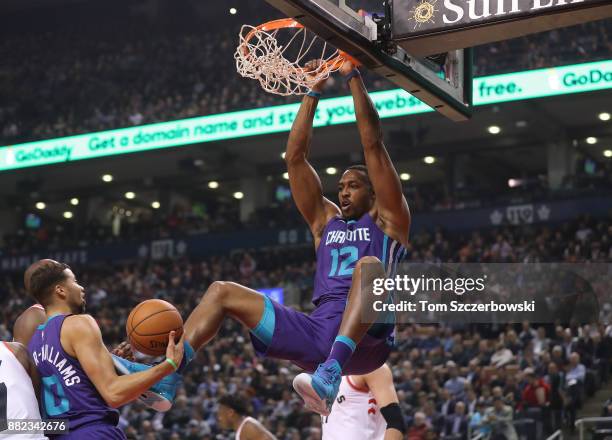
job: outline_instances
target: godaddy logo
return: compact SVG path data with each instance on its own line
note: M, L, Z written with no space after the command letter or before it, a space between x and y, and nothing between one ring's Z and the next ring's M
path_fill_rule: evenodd
M589 84L607 83L612 82L612 71L603 71L599 69L592 69L588 73L578 74L571 72L563 76L563 84L568 87L591 85Z
M60 146L56 146L48 148L38 147L31 150L19 149L13 156L17 163L20 163L32 161L51 161L55 162L60 161L69 161L72 153L72 148L65 145Z

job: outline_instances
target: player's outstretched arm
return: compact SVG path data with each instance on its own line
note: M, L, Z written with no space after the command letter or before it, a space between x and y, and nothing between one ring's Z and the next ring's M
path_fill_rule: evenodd
M411 219L407 202L402 192L401 182L384 145L381 125L378 113L367 92L360 75L356 75L349 79L349 85L353 98L357 123L369 176L376 196L376 202L379 215L398 241L406 246ZM355 69L351 62L346 61L340 70L343 75L347 75Z
M67 318L64 322L61 337L62 346L67 353L78 359L87 375L108 405L116 408L136 399L144 392L164 377L174 372L173 366L168 362L164 362L145 371L123 376L117 376L110 353L104 345L99 327L91 315L76 315ZM174 332L171 332L166 356L173 361L175 365L179 366L183 356L183 337L178 344L174 344Z
M308 161L308 157L312 135L313 122L318 101L318 97L305 96L294 121L289 136L285 156L289 177L289 181L292 195L298 209L308 224L315 240L315 247L318 247L318 243L324 227L331 217L341 214L339 208L332 202L323 196L321 182L315 170ZM319 94L323 84L321 83L312 89Z
M385 363L383 366L372 372L364 376L365 381L369 389L372 393L381 412L387 423L387 428L385 432L384 440L402 440L405 429L403 418L399 405L399 401L396 393L390 368Z

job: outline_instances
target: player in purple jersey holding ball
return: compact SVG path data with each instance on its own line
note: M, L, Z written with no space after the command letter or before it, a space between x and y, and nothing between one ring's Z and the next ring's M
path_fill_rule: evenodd
M86 302L84 288L78 284L74 274L67 265L51 260L42 260L32 265L26 274L26 288L44 308L48 320L36 328L29 342L28 348L40 376L42 385L41 400L44 419L66 419L70 433L53 438L70 439L125 439L125 435L117 426L119 414L116 408L136 399L167 377L178 376L173 372L183 358L183 344L174 345L174 332L170 333L165 362L153 367L141 365L140 371L127 375L117 375L113 360L102 339L100 329L92 316L84 314ZM135 367L141 364L131 363Z
M193 352L209 342L217 333L224 319L231 316L250 329L252 342L259 355L288 360L314 374L299 374L294 381L294 386L309 408L326 416L335 398L343 374L366 374L380 367L386 360L392 345L394 323L370 325L361 321L361 309L368 295L361 296L361 282L369 286L374 278L392 274L397 263L405 253L411 219L407 201L403 195L400 179L385 148L378 114L368 95L358 70L348 61L341 70L353 96L358 129L361 137L366 165L349 167L343 174L338 185L339 206L324 197L319 177L307 160L312 133L313 120L323 84L319 83L303 100L289 136L285 159L287 164L292 194L298 208L311 229L317 254L317 266L313 299L316 308L310 316L279 304L251 289L231 282L215 282L208 288L201 301L185 323L185 356L180 372L193 356Z

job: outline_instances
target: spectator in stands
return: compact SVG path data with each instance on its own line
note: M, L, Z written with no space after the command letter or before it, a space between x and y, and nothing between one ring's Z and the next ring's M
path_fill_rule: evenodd
M569 359L571 354L575 351L576 347L575 346L576 344L570 328L564 330L563 335L563 341L562 345L564 352L565 357Z
M254 272L256 268L256 262L253 258L249 253L245 253L239 267L241 276L246 278L251 276Z
M565 369L565 364L566 366L567 362L563 354L563 348L559 345L557 345L553 347L553 348L551 360L552 362L556 363L560 370L561 369Z
M293 405L294 401L292 399L291 390L283 390L282 397L280 401L276 403L276 406L272 414L273 418L274 417L286 418L291 413L293 409Z
M469 424L471 431L474 436L481 434L485 438L487 438L491 431L491 427L485 423L485 406L483 401L478 401L474 412L471 416Z
M510 329L506 334L505 342L505 346L511 351L513 355L517 355L522 348L527 345L528 341L522 344L515 331Z
M489 365L492 359L493 354L494 354L490 348L490 340L480 340L478 343L478 353L477 358L480 366Z
M407 440L427 440L429 434L431 430L429 425L427 424L425 415L423 412L417 411L414 416L414 420L407 433Z
M557 364L551 361L548 365L548 372L546 379L550 389L549 422L548 420L549 432L553 431L562 425L562 413L565 400L562 387L564 380L563 374L559 370Z
M449 379L445 382L444 387L447 391L448 390L452 398L460 400L464 398L465 391L465 387L467 380L463 377L459 376L458 369L456 363L452 361L448 361L446 365L449 377Z
M582 402L584 391L584 384L586 376L586 369L584 365L580 363L580 358L579 354L574 352L569 356L569 364L567 365L565 377L566 382L567 394L569 398L568 407L568 411L570 427L573 427L576 419L577 410L582 406Z
M480 375L479 370L480 370L479 365L479 358L475 358L470 360L468 364L468 372L466 376L466 380L470 385L474 386L478 383Z
M569 358L569 364L567 367L566 380L568 384L574 381L584 384L586 373L586 369L584 365L580 361L580 356L577 352L572 352Z
M535 357L533 351L533 345L530 341L522 351L521 359L519 365L522 370L529 368L535 369L538 368L538 362Z
M519 336L520 339L524 346L525 345L539 336L538 335L536 331L532 328L531 327L529 321L524 321L522 324L522 330Z
M486 409L484 417L484 423L491 427L491 440L519 440L515 429L512 423L513 419L513 411L511 407L504 404L503 399L498 397L493 400L493 406Z
M608 399L604 404L602 411L602 417L612 417L612 398L610 399Z
M517 377L515 374L509 374L506 379L506 383L503 390L503 394L505 399L509 402L521 402L521 392Z
M181 429L186 426L189 422L191 418L191 411L188 405L189 402L187 397L184 395L179 395L176 399L173 406L173 411L169 413L167 417L164 417L164 426L169 429Z
M441 413L437 411L434 401L431 399L427 399L421 406L426 419L426 423L433 431L438 432L442 429L444 422L444 417Z
M499 234L497 237L496 242L492 245L490 250L493 260L499 262L510 262L511 260L513 250L512 247L508 241L503 235Z
M548 351L550 342L546 335L546 329L542 326L538 328L537 333L533 341L533 350L535 355L538 356L544 351Z
M439 412L443 417L447 417L454 413L454 407L457 401L450 392L447 388L443 388L441 394L441 403L439 408Z
M536 377L535 372L532 368L528 368L523 371L526 383L521 398L522 408L538 408L542 409L550 404L550 386L541 378Z
M443 439L454 440L467 440L468 428L468 419L466 415L466 404L460 401L456 403L453 414L446 417L443 432Z
M595 364L598 365L602 381L607 382L610 374L612 358L612 335L606 334L603 324L601 327L602 331L598 334L601 338L596 345L595 352Z
M466 395L466 399L465 403L466 407L466 410L469 416L470 416L476 412L478 401L478 397L474 389L470 388L467 393Z
M508 364L514 360L514 356L511 350L506 347L503 342L498 342L496 346L496 350L490 361L492 366L500 368Z
M608 303L603 304L602 308L600 312L600 317L599 322L603 323L604 324L608 324L612 323L612 305L610 302L606 302Z

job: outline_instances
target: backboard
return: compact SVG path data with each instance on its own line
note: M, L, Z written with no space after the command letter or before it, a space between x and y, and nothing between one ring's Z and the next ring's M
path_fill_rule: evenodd
M425 57L412 56L391 39L391 6L383 0L265 0L270 4L297 21L337 48L353 56L369 70L393 82L450 119L457 121L466 120L471 116L472 92L472 49L461 49Z
M422 56L509 39L544 31L612 17L612 2L608 0L469 0L388 0L392 7L391 21L392 39L413 55Z

